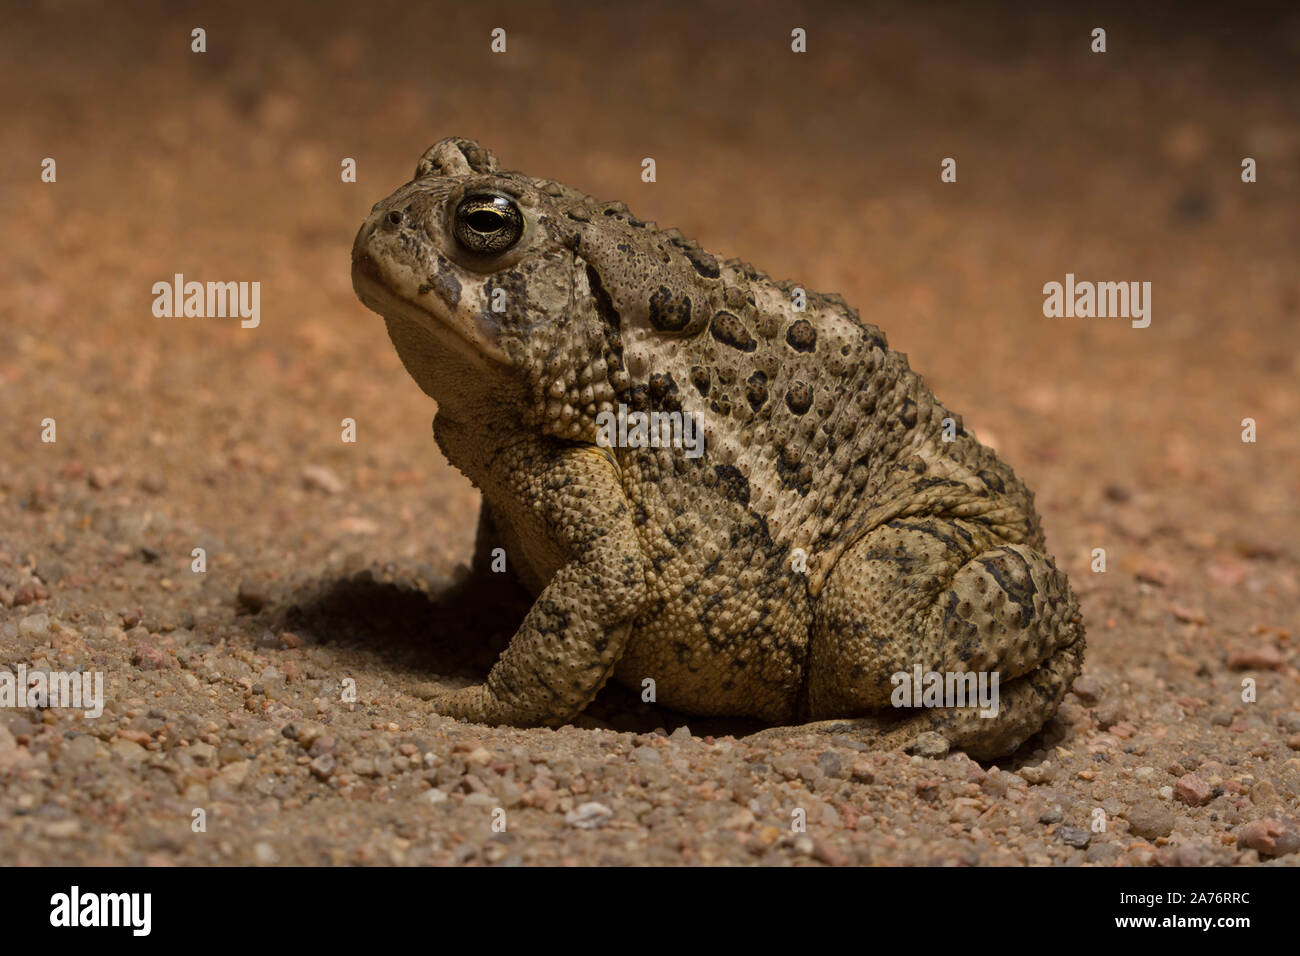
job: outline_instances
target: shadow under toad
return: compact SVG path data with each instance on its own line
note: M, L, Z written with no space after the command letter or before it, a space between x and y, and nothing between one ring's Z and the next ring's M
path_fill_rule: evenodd
M513 579L502 578L476 593L470 583L444 583L435 590L413 576L400 573L380 576L372 569L355 574L322 578L297 591L275 615L271 628L291 631L309 643L354 646L379 656L387 666L435 683L455 677L455 684L482 680L507 645L532 600ZM582 728L604 728L622 732L649 733L661 728L669 732L685 724L694 736L741 736L766 726L757 720L692 718L642 700L639 694L611 680L573 723Z

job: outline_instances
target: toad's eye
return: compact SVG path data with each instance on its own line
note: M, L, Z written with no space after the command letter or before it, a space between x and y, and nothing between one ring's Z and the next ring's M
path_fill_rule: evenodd
M509 198L493 194L477 194L465 197L455 209L453 231L456 241L469 252L480 255L498 255L507 251L517 243L523 234L524 222L523 216L517 205Z

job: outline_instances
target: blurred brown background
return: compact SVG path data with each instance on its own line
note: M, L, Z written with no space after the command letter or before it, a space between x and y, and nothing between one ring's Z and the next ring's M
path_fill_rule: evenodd
M34 601L72 618L139 606L189 607L216 640L247 630L230 608L240 578L305 579L388 561L443 576L469 555L477 494L440 457L430 437L431 404L402 371L379 319L353 299L349 244L371 205L408 179L422 150L447 134L477 138L509 168L561 180L700 240L706 249L847 297L1037 492L1051 547L1080 590L1089 622L1090 666L1192 678L1171 655L1169 601L1210 628L1178 640L1259 643L1260 625L1296 629L1300 475L1300 274L1300 15L1293 7L1131 11L1130 4L969 9L967 4L380 3L36 3L6 8L0 33L0 236L0 614ZM1080 279L1152 282L1153 323L1141 331L1122 319L1044 318L1042 286L1070 272ZM243 331L236 319L154 318L152 284L177 272L190 279L261 282L261 327ZM209 574L199 582L186 571L194 541L210 547ZM1112 576L1088 572L1094 547L1107 547ZM359 445L339 443L342 418L358 420ZM957 184L939 182L941 158L957 159ZM43 418L58 420L58 444L38 441ZM1258 183L1240 182L1242 157L1257 159ZM1108 53L1090 53L1091 29L1106 28ZM507 30L508 53L489 52L492 28ZM339 182L342 158L357 159L358 182ZM42 158L57 159L57 184L40 182ZM807 54L790 52L792 28L807 30ZM1258 444L1239 440L1244 417L1258 422ZM659 181L642 184L640 161L655 158ZM192 28L206 29L207 53L190 52Z

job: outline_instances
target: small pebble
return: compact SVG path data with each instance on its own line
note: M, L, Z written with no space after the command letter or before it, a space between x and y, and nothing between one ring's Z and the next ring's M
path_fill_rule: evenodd
M24 617L20 621L18 627L19 634L25 638L40 640L45 638L49 635L50 627L50 620L48 615L44 613L39 613Z
M327 467L318 465L307 465L302 470L303 485L306 489L321 491L330 495L342 493L346 487L344 483L333 470Z
M1099 682L1091 677L1081 676L1075 680L1071 690L1082 703L1089 706L1095 705L1101 698L1101 686Z
M587 802L580 805L565 815L565 820L569 825L582 829L594 829L604 826L613 816L615 812L607 806L598 802Z
M1126 815L1131 832L1137 836L1150 840L1168 836L1173 830L1175 823L1175 816L1171 811L1158 804L1146 802L1132 806L1127 810Z
M1073 847L1082 849L1087 848L1091 840L1091 835L1089 831L1082 828L1063 826L1056 831L1057 837L1063 842Z
M1175 794L1178 800L1190 806L1200 806L1210 801L1214 797L1213 788L1205 781L1195 774L1187 774L1179 778L1175 786Z
M1109 864L1116 860L1121 854L1121 849L1113 843L1095 843L1090 846L1085 854L1085 862L1103 864Z
M950 749L950 743L943 735L936 732L930 731L919 735L909 743L905 749L907 753L927 758L938 759L947 755Z
M1261 646L1250 650L1237 652L1230 654L1227 660L1227 667L1231 670L1237 671L1244 670L1272 670L1280 668L1284 663L1280 651L1274 646L1270 644Z
M1238 829L1236 843L1238 848L1247 848L1256 850L1261 856L1278 857L1295 853L1300 847L1300 830L1276 818L1263 818L1248 822Z
M1020 768L1019 775L1027 782L1033 785L1039 785L1051 782L1055 778L1056 768L1051 762L1044 762L1036 766L1031 765Z

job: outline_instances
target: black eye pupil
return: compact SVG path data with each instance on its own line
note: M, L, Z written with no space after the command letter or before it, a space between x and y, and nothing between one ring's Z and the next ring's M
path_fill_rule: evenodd
M455 238L460 247L476 256L498 256L514 247L522 238L525 228L524 216L514 200L498 194L481 193L467 196L456 205L451 224Z
M502 228L504 221L502 216L495 212L487 210L478 210L466 217L466 223L477 232L489 233Z

